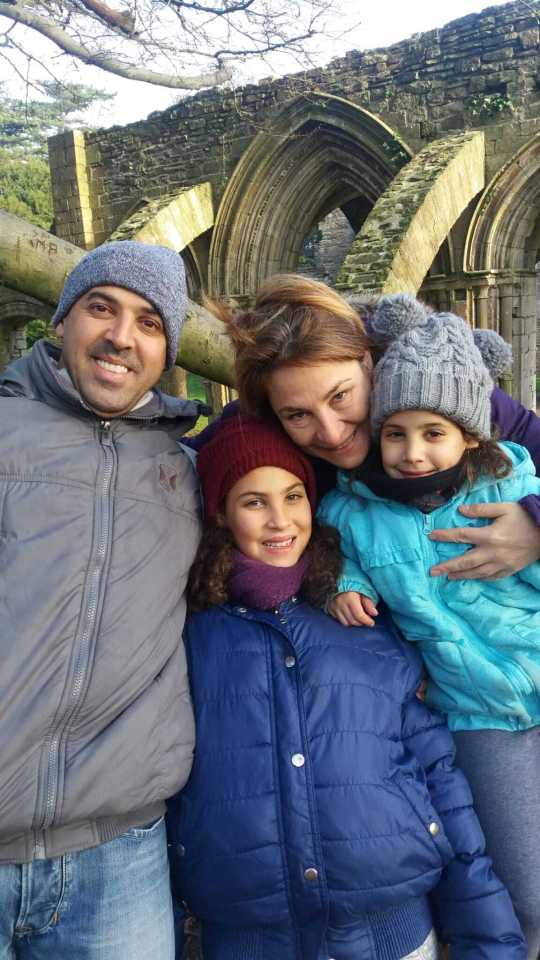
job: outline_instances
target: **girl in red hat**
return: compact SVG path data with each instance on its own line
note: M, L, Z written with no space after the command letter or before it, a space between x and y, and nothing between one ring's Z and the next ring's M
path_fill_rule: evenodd
M185 902L201 922L203 956L212 960L437 960L440 940L451 944L451 960L525 960L526 948L507 892L492 871L465 777L453 765L454 745L444 721L415 697L422 675L421 662L383 613L374 628L345 628L319 608L334 592L341 561L337 533L312 523L316 493L312 465L278 428L251 417L227 418L199 455L198 466L206 509L206 529L192 573L186 641L197 728L197 744L191 777L185 790L171 802L168 816L173 887L179 908ZM182 936L179 930L178 957L182 956Z

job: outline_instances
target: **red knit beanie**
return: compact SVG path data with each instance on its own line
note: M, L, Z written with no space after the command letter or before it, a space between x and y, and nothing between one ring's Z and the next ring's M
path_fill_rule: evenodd
M291 473L303 482L313 513L316 507L316 483L312 465L281 429L257 418L240 415L224 419L212 438L198 453L197 468L203 490L206 516L209 520L218 513L227 495L237 481L254 469L266 466L279 467Z

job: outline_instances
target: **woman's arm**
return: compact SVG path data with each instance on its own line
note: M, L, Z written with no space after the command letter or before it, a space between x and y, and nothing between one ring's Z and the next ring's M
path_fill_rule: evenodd
M493 426L497 431L497 439L512 441L526 447L535 465L537 474L540 474L540 418L532 411L526 408L496 386L491 395L491 417Z
M528 511L523 508L523 500L515 503L473 504L458 508L466 517L491 519L494 523L481 527L458 527L446 530L434 530L428 536L435 541L455 542L472 545L473 549L444 563L431 567L430 576L446 575L450 580L469 579L497 580L512 575L540 558L540 526L536 525ZM525 500L540 501L539 496L527 496Z
M435 540L468 544L474 547L462 555L432 568L431 576L447 575L449 579L477 579L498 580L517 572L540 558L540 495L528 494L515 503L483 504L465 506L459 509L466 517L491 519L493 523L484 527L461 527L450 530L434 531L430 538ZM519 443L527 448L537 471L540 475L540 418L496 387L491 394L492 421L500 439Z

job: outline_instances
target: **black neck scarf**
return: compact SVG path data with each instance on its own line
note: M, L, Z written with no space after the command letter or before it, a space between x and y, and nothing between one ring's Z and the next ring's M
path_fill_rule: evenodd
M434 508L452 497L463 484L463 460L449 469L422 477L406 479L398 479L390 477L384 472L379 450L372 450L364 462L352 473L352 479L362 481L376 496L423 509L422 502Z

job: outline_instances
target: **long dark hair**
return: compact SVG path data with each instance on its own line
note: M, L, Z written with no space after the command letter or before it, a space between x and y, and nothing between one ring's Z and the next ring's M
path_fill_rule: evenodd
M225 603L229 599L227 587L229 577L232 571L234 543L230 530L218 521L212 520L206 524L196 557L192 566L188 582L187 594L189 610L194 612ZM342 562L339 533L333 527L321 525L314 521L312 535L307 549L309 553L310 563L302 585L302 591L307 600L315 606L323 606L337 591L337 579L341 571Z
M478 440L478 447L466 449L462 457L459 484L472 487L477 479L482 476L487 476L499 480L509 475L513 471L512 462L499 446L495 439L479 439L464 431L465 437L472 437Z

